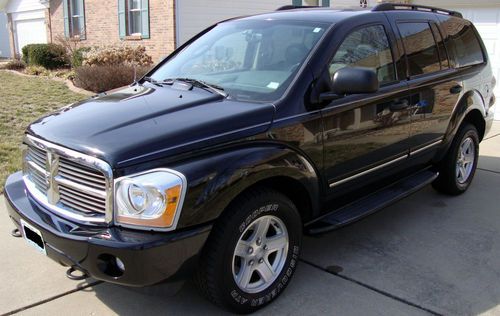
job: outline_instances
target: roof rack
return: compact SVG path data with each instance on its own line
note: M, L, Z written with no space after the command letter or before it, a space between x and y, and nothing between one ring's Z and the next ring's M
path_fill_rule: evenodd
M305 8L317 8L320 6L300 6L290 5L287 5L280 7L275 11L280 11L296 9Z
M383 3L374 7L371 11L382 11L405 10L411 10L429 12L437 13L441 14L445 14L456 17L463 18L462 14L460 12L438 8L430 6L411 4L386 3Z

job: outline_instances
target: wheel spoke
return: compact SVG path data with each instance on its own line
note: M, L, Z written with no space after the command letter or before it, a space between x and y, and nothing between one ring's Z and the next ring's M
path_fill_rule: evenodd
M266 244L270 252L283 249L286 245L288 241L287 242L287 237L281 234L280 235L274 236L270 238L267 239Z
M239 277L238 280L238 285L243 288L246 288L250 282L251 278L252 275L255 269L253 267L249 266L247 261L245 259L242 263L242 265L243 271L240 271Z
M260 263L256 269L259 274L265 282L268 282L272 280L274 276L275 272L274 271L270 265L267 260L263 260L265 261L261 264Z
M257 226L254 234L253 235L253 240L255 240L259 238L261 238L261 240L264 240L266 236L270 223L270 218L268 217L262 217L256 224Z
M248 257L249 253L250 243L246 242L247 241L240 240L237 245L235 251L235 256L238 256L244 258Z

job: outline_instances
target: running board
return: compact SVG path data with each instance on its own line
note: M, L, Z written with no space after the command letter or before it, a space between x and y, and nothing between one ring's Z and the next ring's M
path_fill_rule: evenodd
M360 219L390 205L416 192L432 182L439 176L438 172L430 170L425 170L417 173L371 194L359 200L337 209L311 222L306 224L306 233L313 235L325 233L331 231Z

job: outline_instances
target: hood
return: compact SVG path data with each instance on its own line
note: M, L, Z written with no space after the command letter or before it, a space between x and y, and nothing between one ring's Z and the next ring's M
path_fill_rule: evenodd
M199 88L183 91L170 86L160 87L150 84L129 87L110 94L97 97L71 105L40 119L29 126L27 132L32 135L53 143L105 160L114 168L127 166L149 160L161 158L217 144L255 135L267 131L272 121L275 107L271 104L252 103L235 101Z

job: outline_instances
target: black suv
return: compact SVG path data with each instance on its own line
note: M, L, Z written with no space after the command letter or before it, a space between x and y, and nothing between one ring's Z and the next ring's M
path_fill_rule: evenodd
M144 286L193 274L208 299L235 312L251 312L274 300L287 286L299 261L302 234L324 233L361 218L431 183L440 192L455 195L465 192L473 179L477 163L479 143L492 124L495 82L486 50L474 26L457 12L429 7L382 4L371 10L345 11L323 8L284 7L276 12L224 21L205 30L167 57L144 77L127 88L66 107L29 125L25 138L24 171L10 175L4 188L9 214L20 234L39 251L69 268L68 276L78 278L78 272L106 281L133 286Z

